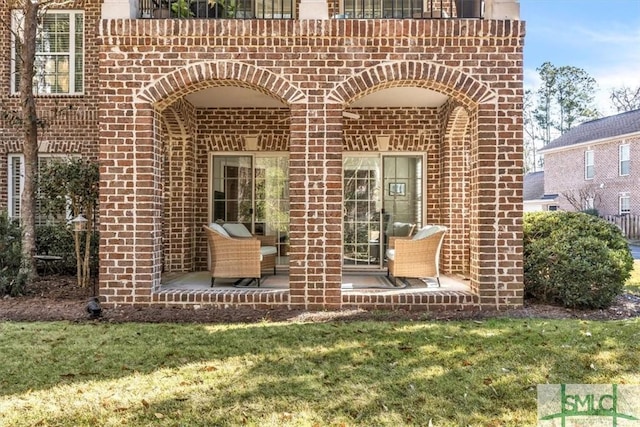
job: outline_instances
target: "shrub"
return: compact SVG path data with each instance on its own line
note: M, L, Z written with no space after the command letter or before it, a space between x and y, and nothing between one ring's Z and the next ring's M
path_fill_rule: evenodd
M591 209L585 209L580 212L582 212L586 214L598 217L599 216L599 212L598 210L594 208L589 208Z
M38 254L42 254L60 256L62 259L51 266L54 271L62 274L75 275L77 270L75 246L73 233L69 228L62 225L41 225L36 228L36 250ZM91 269L92 273L97 274L97 268L98 238L97 232L91 236ZM84 251L84 239L80 240L82 254Z
M0 211L0 295L4 295L8 294L14 296L22 293L27 281L27 277L21 273L21 262L22 258L21 251L21 229L18 222L9 218L6 211Z
M625 282L633 267L633 261L626 241L621 232L616 226L596 217L584 213L566 212L540 212L524 214L524 275L525 295L550 303L558 303L570 308L607 308L622 291Z
M68 274L72 275L76 273L76 260L73 234L63 225L41 225L36 228L36 253L41 254L60 256L63 260L57 261L52 265L53 270L59 273Z

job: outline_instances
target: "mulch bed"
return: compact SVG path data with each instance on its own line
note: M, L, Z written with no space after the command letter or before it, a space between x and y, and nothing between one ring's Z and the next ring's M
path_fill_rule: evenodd
M183 309L159 307L124 307L104 309L100 321L113 322L148 322L229 323L250 323L266 321L304 322L348 321L359 320L450 320L469 319L480 320L494 317L559 319L570 318L589 320L617 320L631 318L640 316L640 297L629 294L622 294L611 307L603 310L575 310L527 301L522 308L503 311L416 312L400 310L386 311L348 310L329 312L310 312L299 310L276 309L272 310L255 310L246 308L232 309L222 309L210 307L195 309ZM56 320L79 321L91 321L86 311L86 305L92 294L92 289L78 287L73 277L61 276L51 276L39 279L27 291L26 295L18 297L5 297L0 300L0 320L23 321L51 321Z

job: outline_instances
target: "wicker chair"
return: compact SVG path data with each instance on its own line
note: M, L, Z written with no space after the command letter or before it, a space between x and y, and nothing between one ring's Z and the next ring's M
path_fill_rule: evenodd
M439 257L442 244L447 228L443 226L425 226L412 237L400 237L390 238L389 243L389 248L386 252L388 269L387 276L404 279L409 278L425 278L430 277L435 278L440 287L439 270Z
M216 278L234 278L239 279L236 284L242 279L249 278L256 280L259 287L263 270L272 269L274 275L276 271L276 247L267 245L263 246L261 240L256 237L245 238L231 237L226 230L217 224L213 224L209 226L204 226L208 241L210 256L211 285L213 288Z

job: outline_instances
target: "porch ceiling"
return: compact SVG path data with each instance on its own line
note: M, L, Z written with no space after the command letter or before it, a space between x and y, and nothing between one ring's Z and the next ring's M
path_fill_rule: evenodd
M216 87L206 89L187 95L186 99L197 108L240 108L244 107L267 108L278 108L287 107L283 103L276 99L254 90L240 87ZM360 98L349 106L356 108L389 107L424 107L429 108L438 107L444 104L448 98L446 95L427 89L411 87L400 87L396 88L386 88Z

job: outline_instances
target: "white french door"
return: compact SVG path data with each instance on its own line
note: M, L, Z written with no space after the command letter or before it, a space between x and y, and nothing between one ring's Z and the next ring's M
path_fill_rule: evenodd
M343 263L346 268L384 268L384 256L389 235L401 235L410 231L412 227L419 228L423 221L423 155L375 155L357 155L345 156L343 162L343 189L344 193L343 230Z
M242 223L254 234L275 236L278 249L278 264L287 264L287 258L289 227L289 184L288 157L284 155L252 154L212 155L210 207L210 221Z

